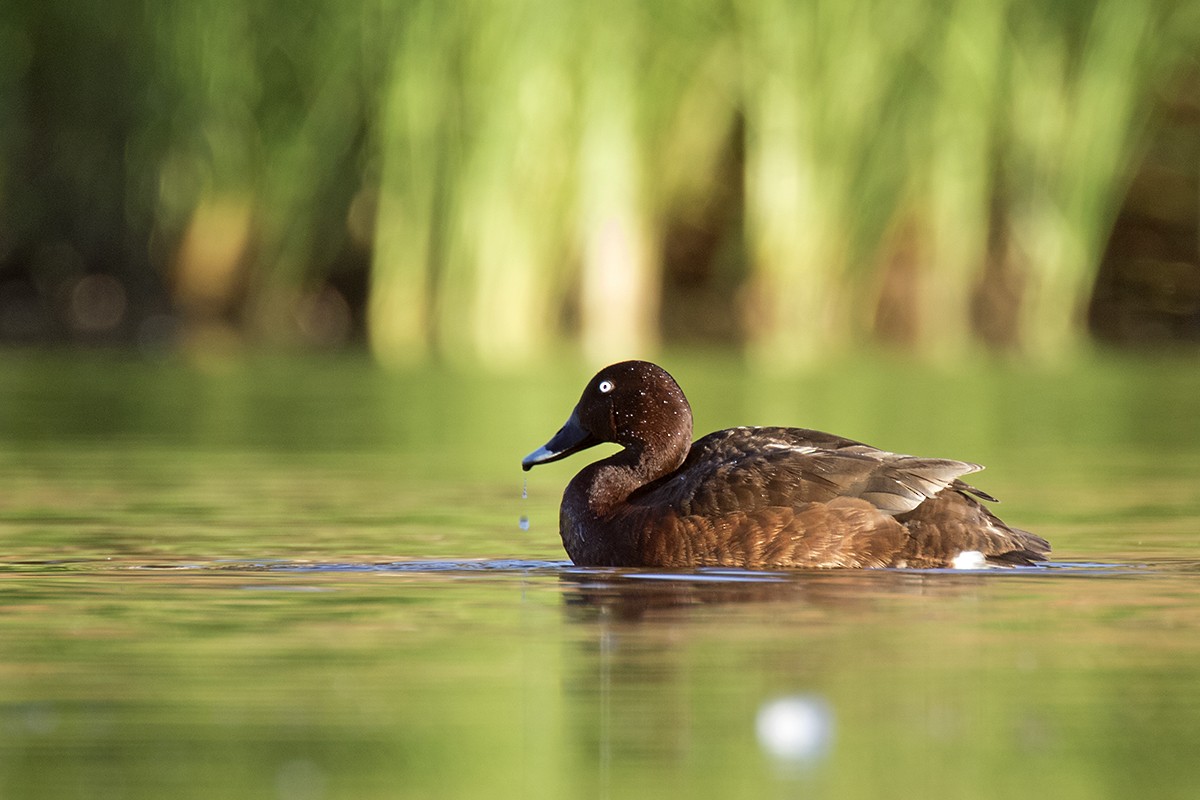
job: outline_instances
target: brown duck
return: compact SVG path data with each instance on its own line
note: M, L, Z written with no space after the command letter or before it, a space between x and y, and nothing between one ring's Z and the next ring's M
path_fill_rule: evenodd
M1007 525L981 504L995 499L959 479L983 467L960 461L899 455L844 438L811 430L779 427L743 427L714 432L693 443L690 405L674 379L662 367L643 361L625 361L602 369L589 383L567 421L552 439L521 462L525 471L606 441L617 443L624 449L581 470L565 489L560 512L560 534L572 562L588 566L695 568L705 566L768 568L1019 566L1044 561L1051 547L1045 539Z

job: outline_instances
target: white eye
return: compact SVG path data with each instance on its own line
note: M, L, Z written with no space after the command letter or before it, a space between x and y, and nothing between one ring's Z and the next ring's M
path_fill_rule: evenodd
M615 387L612 381L606 380L602 380L598 385L598 390L602 393L606 394L611 392Z

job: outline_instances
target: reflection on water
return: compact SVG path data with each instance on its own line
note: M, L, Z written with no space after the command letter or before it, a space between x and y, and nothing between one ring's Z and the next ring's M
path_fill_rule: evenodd
M268 368L209 375L125 365L38 370L35 361L9 365L0 394L0 797L523 797L1191 797L1200 778L1200 536L1200 380L1181 374L1090 372L1043 392L1037 376L880 380L841 375L845 395L823 386L752 385L730 392L727 375L684 367L703 429L747 422L812 424L893 447L984 461L987 490L1005 498L1004 516L1053 540L1056 561L1036 568L982 571L747 572L579 569L566 562L555 530L560 491L578 465L550 465L519 498L517 461L582 379L565 371L559 393L448 375L385 376L344 366Z
M769 701L759 708L756 718L756 731L759 743L765 751L781 764L793 767L812 766L826 755L833 742L834 716L829 704L819 696L800 695L778 698Z
M1137 566L1057 563L1045 568L974 573L901 571L770 573L713 570L690 573L581 569L556 561L470 559L375 562L287 561L5 563L1 628L6 703L0 707L0 787L6 796L65 796L82 783L101 795L149 796L184 781L193 793L290 797L386 796L401 783L418 794L625 797L679 790L698 797L774 793L797 781L819 796L880 797L915 784L926 797L1000 796L1036 791L1051 774L1055 796L1123 796L1152 774L1158 786L1183 790L1200 776L1189 754L1200 742L1200 621L1195 562Z

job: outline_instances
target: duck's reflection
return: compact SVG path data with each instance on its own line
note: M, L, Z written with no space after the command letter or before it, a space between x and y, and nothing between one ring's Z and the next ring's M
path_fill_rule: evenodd
M864 714L856 706L845 720L840 677L883 658L898 645L896 620L914 612L922 616L945 601L972 601L972 594L985 590L993 576L897 571L746 572L737 570L651 571L566 568L560 575L565 620L576 629L566 652L565 685L572 735L582 759L593 766L601 797L623 795L623 766L648 760L668 771L671 765L693 763L703 751L754 748L782 779L815 780L837 747L833 729L855 724Z
M706 609L716 612L720 607L751 603L787 603L789 613L802 613L807 608L865 608L898 596L957 595L979 590L988 577L977 573L947 574L943 571L880 570L767 572L732 570L706 570L670 572L582 569L560 573L567 619L581 623L603 617L630 622L675 616L681 611Z

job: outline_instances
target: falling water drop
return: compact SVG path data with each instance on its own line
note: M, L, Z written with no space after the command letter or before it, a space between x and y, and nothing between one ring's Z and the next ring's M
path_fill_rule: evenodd
M522 514L519 519L519 528L523 531L528 531L530 526L529 520L527 514ZM523 482L521 496L522 502L528 499L528 476L526 475Z

